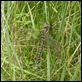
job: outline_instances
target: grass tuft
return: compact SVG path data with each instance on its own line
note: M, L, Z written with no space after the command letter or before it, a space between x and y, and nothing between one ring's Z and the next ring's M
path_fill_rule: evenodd
M81 2L79 1L33 1L34 2L28 1L2 1L1 4L1 80L8 81L54 81L81 81ZM38 63L38 68L35 73L34 71L35 65L37 55L40 45L42 41L42 31L44 27L43 26L45 22L49 22L50 25L54 25L52 26L50 26L50 28L46 37L45 36L46 39L43 50L41 55L39 65Z

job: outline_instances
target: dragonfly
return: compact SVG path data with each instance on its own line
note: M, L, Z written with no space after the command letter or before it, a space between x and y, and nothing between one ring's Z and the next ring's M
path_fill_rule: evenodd
M35 66L34 66L34 71L36 71L38 69L39 63L40 63L41 57L43 51L43 48L45 48L45 46L49 37L49 43L50 45L52 44L52 46L51 47L53 46L53 49L51 48L52 51L54 51L55 50L55 52L57 52L58 54L60 54L60 50L62 46L60 44L59 42L56 41L53 37L51 36L50 31L51 30L51 33L53 31L55 25L57 25L54 23L51 25L51 24L49 24L49 22L46 22L44 23L43 28L42 30L37 30L37 31L35 31L31 29L27 29L22 27L19 29L18 33L24 33L24 36L22 37L23 34L22 35L20 34L21 37L23 38L19 38L19 39L22 39L20 41L22 40L23 43L24 40L26 41L27 40L30 44L31 40L32 40L32 43L36 39L32 40L32 38L34 38L34 37L37 38L41 39L41 42L37 42L41 44L37 46L39 46L39 48L37 47L38 50L36 50L38 52L36 53ZM38 37L39 34L41 35ZM39 40L37 39L37 41ZM53 49L55 49L53 50ZM21 32L22 31L22 32ZM35 37L36 36L36 37ZM30 42L29 41L30 41ZM54 44L54 45L53 45Z
M39 48L38 51L36 59L34 71L36 71L38 67L39 61L40 63L40 59L42 52L42 51L44 47L45 42L48 34L48 32L51 26L50 25L48 22L45 22L43 27L42 34L42 40ZM53 39L49 34L50 39L52 39L53 41ZM53 23L53 25L54 25L54 24ZM59 43L59 45L60 45L60 44Z
M50 26L47 21L45 24L44 22L44 27L42 33L42 41L37 55L36 63L34 64L36 64L35 69L36 72L36 68L37 69L40 58L41 54L45 41L46 36L48 29Z

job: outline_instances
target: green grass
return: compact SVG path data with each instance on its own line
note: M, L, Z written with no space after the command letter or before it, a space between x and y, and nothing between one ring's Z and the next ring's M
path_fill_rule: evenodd
M17 1L2 1L1 4L1 80L8 81L31 81L35 80L40 81L80 81L81 79L81 2L79 1L42 1ZM52 29L48 31L49 33L47 37L46 38L45 45L43 49L37 71L35 73L34 71L37 54L39 48L41 43L42 35L39 31L43 29L43 26L46 21L47 21L51 24L55 23L55 24ZM32 32L29 31L31 30Z

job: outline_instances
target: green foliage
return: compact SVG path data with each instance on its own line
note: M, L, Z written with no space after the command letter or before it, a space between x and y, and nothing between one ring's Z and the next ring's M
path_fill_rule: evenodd
M1 4L1 80L8 81L35 81L33 80L42 81L80 81L81 79L81 54L81 2L79 1L2 1ZM44 28L43 26L46 21L50 23L50 25L54 24L50 28L48 32L48 36L46 36L46 40L45 45L42 52L40 62L38 66L38 68L36 72L34 72L35 64L36 59L38 50L40 46L42 38L42 33L39 31L42 30Z

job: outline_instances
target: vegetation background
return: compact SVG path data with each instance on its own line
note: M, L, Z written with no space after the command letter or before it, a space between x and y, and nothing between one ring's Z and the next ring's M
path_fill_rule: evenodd
M1 80L8 81L31 81L35 80L42 81L80 81L81 79L81 2L79 1L2 1L1 4ZM46 21L47 21L51 24L50 25L54 24L52 30L49 30L52 32L48 32L49 34L50 35L46 37L46 40L45 45L42 52L40 62L38 66L38 68L36 72L34 72L35 63L37 55L37 53L41 43L41 39L42 35L40 31L41 30L43 29L43 26ZM48 37L51 36L50 38Z

